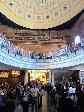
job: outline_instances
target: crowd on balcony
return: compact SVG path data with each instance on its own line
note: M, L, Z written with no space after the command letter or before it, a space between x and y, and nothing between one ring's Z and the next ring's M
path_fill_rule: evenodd
M53 53L49 51L50 52L45 53L41 52L37 53L39 52L33 52L29 51L27 52L21 48L9 41L3 33L0 33L0 40L1 50L3 48L7 49L8 53L12 52L13 53L16 55L14 56L18 55L22 57L23 56L30 57L32 59L50 59L61 56L67 55L67 56L71 53L75 53L75 55L77 51L82 47L84 50L84 46L83 43L76 43L78 44L72 43L71 45L67 45L64 47L59 47L56 53L53 54Z
M7 49L8 53L11 52L12 52L16 55L14 56L18 55L22 56L22 53L21 48L20 48L16 45L14 44L6 38L6 36L2 33L0 33L0 40L1 50L3 48Z

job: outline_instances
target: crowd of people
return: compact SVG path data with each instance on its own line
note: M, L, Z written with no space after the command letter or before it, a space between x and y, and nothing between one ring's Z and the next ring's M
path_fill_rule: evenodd
M50 83L48 83L44 85L39 82L33 81L31 82L26 84L25 86L20 83L22 82L20 82L15 86L13 86L9 84L6 82L3 84L3 82L0 86L0 112L14 112L15 108L15 103L17 100L22 107L23 108L23 112L40 112L40 111L42 108L42 97L45 96L46 96L47 100L47 106L48 110L45 112L84 112L84 88L78 83L80 82L75 83L71 82L70 83L66 82L64 86L63 84L58 82L54 85L53 85ZM8 103L8 111L7 109L7 105ZM9 103L7 102L11 101L11 103Z
M36 82L32 82L25 85L25 86L20 83L22 82L20 82L15 86L13 86L9 84L6 82L3 84L3 82L0 86L0 111L6 112L10 112L14 112L15 108L15 102L18 101L19 103L23 108L23 112L28 112L31 107L31 110L29 111L34 112L34 108L35 108L35 111L38 112L40 111L38 111L42 106L42 101L43 89L41 84ZM8 111L7 110L7 104L9 103L6 103L10 100L11 102L10 105L8 105ZM9 107L11 105L11 108ZM12 103L12 106L11 104Z
M69 83L65 82L67 83L64 85L61 83L56 83L52 88L52 85L50 84L47 85L48 101L50 103L48 103L51 108L51 104L52 105L52 109L55 109L53 110L57 109L57 112L83 112L84 110L84 88L81 87L79 83L72 83L74 82Z
M29 51L27 52L13 43L9 41L3 33L0 33L0 41L1 49L4 48L6 48L8 51L8 53L11 52L15 54L15 56L18 55L22 57L26 56L24 57L30 57L32 59L50 59L61 56L67 55L67 56L71 54L69 53L75 53L75 55L77 51L81 48L83 48L84 50L84 48L83 44L79 43L81 44L77 44L73 43L75 44L72 43L71 45L67 45L64 47L59 47L56 54L55 55L51 52L44 53L42 52L36 53L38 52L33 52Z

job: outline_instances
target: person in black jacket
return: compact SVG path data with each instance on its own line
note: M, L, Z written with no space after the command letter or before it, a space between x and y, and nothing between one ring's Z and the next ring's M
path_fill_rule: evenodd
M76 88L76 92L77 98L78 99L77 102L79 110L79 112L84 112L84 92L81 88L80 84L78 84Z
M58 112L76 112L76 108L75 108L73 100L67 97L67 93L63 93L61 98L60 99L58 103Z
M55 100L56 91L54 87L51 92L51 104L54 108L56 105L56 98Z
M0 112L4 109L3 108L4 104L2 99L0 95Z

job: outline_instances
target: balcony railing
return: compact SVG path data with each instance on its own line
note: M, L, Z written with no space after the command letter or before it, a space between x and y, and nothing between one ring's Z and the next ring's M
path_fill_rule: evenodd
M83 64L84 64L84 51L81 47L76 53L74 52L69 54L67 57L67 55L51 58L53 59L31 59L30 57L26 57L18 55L16 55L12 52L9 51L8 53L8 49L4 47L1 47L1 44L0 46L0 62L5 64L17 67L31 69L51 69L58 68L69 67L78 65Z
M19 52L17 53L14 51L10 49L9 44L8 44L0 42L0 62L5 64L17 67L31 69L50 69L59 68L70 67L82 64L84 64L84 49L82 48L81 48L77 50L75 51L77 52L69 52L66 54L59 56L54 56L51 58L43 58L45 59L41 58L43 59L33 58L33 59L28 55L23 55L23 54ZM10 41L6 42L8 43Z

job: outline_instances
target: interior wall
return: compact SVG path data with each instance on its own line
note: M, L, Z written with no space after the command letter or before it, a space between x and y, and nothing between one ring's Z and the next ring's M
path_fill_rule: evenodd
M79 19L72 28L71 31L72 31L71 35L73 36L71 36L73 43L75 41L75 37L78 35L82 38L84 38L84 12Z
M74 71L75 70L70 70L66 69L65 71L65 69L61 70L62 69L57 69L52 71L54 74L54 80L55 82L59 81L59 82L63 80L64 77L65 81L67 80L65 79L69 79L71 75Z
M38 45L33 44L35 45L29 44L21 44L23 43L20 44L19 42L18 46L24 49L26 49L24 50L28 52L29 51L36 52L40 52L44 53L51 52L54 54L56 54L58 51L59 47L63 47L62 48L67 45L65 44L58 44L60 45L54 44L50 44L44 45L46 44L40 45L42 44Z

